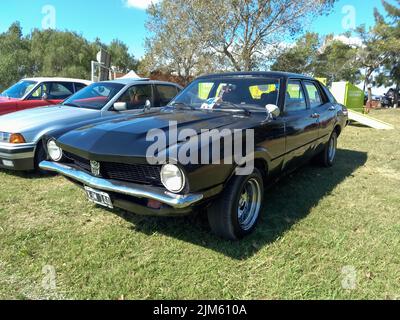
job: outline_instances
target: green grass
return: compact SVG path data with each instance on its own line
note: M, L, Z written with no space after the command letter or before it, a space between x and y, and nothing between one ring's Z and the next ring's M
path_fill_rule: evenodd
M211 235L206 222L199 218L162 218L142 217L120 212L111 212L94 206L87 202L81 190L61 177L39 178L24 174L16 175L0 170L0 299L198 299L400 299L400 110L375 111L372 115L395 125L396 131L378 131L360 126L349 126L341 137L336 166L330 170L311 165L284 179L267 192L266 209L259 227L253 235L241 242L233 243L220 240ZM341 284L345 276L341 271L346 265L356 269L357 276L354 290L344 289ZM47 289L41 285L47 277L44 266L54 266L56 273L56 289Z

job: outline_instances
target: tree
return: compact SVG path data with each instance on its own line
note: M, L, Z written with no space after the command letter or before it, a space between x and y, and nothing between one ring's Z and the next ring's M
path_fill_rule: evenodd
M382 41L381 46L387 57L376 79L379 85L395 86L394 107L398 107L400 84L400 8L390 4L386 1L382 1L387 15L387 20L375 10L376 23L375 32ZM398 0L398 5L400 1Z
M7 32L0 34L0 92L20 79L24 77L47 76L69 77L90 79L91 69L91 60L95 60L97 52L102 48L106 49L112 56L112 64L118 68L124 71L137 68L138 62L129 52L128 47L122 42L118 40L113 40L110 45L103 44L98 38L94 42L90 42L80 35L74 32L51 30L33 30L29 35L24 36L19 23L15 22L10 27Z
M319 35L315 33L307 33L304 37L300 38L295 44L294 46L288 48L281 53L271 67L271 71L283 71L303 74L314 75L315 71L316 63L318 55L318 52L322 45Z
M31 48L30 54L34 62L34 76L46 76L51 77L55 76L79 78L90 78L90 74L91 66L90 61L94 59L95 53L91 50L90 43L80 35L69 31L63 32L49 29L47 30L34 30L30 36Z
M277 57L276 61L271 67L272 70L276 70L299 73L322 78L326 78L329 84L335 81L345 81L356 82L360 77L359 65L356 60L357 54L357 48L351 46L335 39L332 35L328 35L324 40L320 39L319 35L314 33L307 33L296 42L294 46L290 47Z
M176 41L177 50L182 52L184 48L181 44L190 45L191 49L188 54L186 64L189 65L202 56L209 54L214 60L217 65L222 64L237 71L257 69L263 66L272 58L268 55L272 48L276 47L289 36L299 33L306 22L315 16L327 12L332 6L335 0L235 0L215 1L193 0L165 0L157 4L153 4L149 11L150 18L149 31L153 33L151 39L158 43L160 50L164 50L164 56L177 57L170 43ZM192 52L197 54L191 57ZM192 37L189 40L189 33Z
M314 76L326 78L328 83L330 84L335 81L348 81L354 83L361 79L360 66L357 59L358 48L345 43L340 40L333 39L333 36L327 36L324 46L319 51L314 67Z
M133 55L129 53L129 49L127 45L118 39L114 39L106 48L106 49L110 54L112 58L112 65L117 67L120 71L127 72L131 70L137 70L139 62Z
M22 29L19 23L15 22L10 27L7 32L0 34L0 92L25 76L32 74L32 62L30 56L30 48L29 41L23 37Z
M166 74L176 74L186 85L194 75L210 71L213 59L213 54L202 40L202 35L195 29L190 26L190 17L188 13L189 7L187 1L162 1L161 3L151 6L148 11L150 18L146 25L147 29L154 35L146 39L146 54L144 59L141 64L141 71L146 74L150 74L156 71ZM179 11L179 17L175 16Z

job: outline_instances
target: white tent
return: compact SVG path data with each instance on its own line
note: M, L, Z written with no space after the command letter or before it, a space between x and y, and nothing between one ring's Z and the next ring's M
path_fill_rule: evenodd
M122 77L116 79L141 79L141 77L137 75L137 73L132 70L131 71Z

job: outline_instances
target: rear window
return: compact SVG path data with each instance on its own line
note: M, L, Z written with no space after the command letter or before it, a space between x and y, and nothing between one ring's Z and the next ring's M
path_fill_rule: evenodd
M177 94L178 92L177 88L175 86L165 85L156 85L160 102L160 105L163 106L167 105Z
M50 88L48 95L49 99L62 100L66 99L74 93L73 83L64 82L62 83L51 83Z
M86 85L81 83L75 83L75 92L77 92L86 87Z

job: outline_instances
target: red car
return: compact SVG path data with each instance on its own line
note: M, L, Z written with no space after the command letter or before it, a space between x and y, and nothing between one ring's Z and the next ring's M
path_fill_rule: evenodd
M53 105L60 103L71 95L92 83L86 80L63 78L27 78L20 81L0 94L0 115L2 115L22 110L44 106Z

